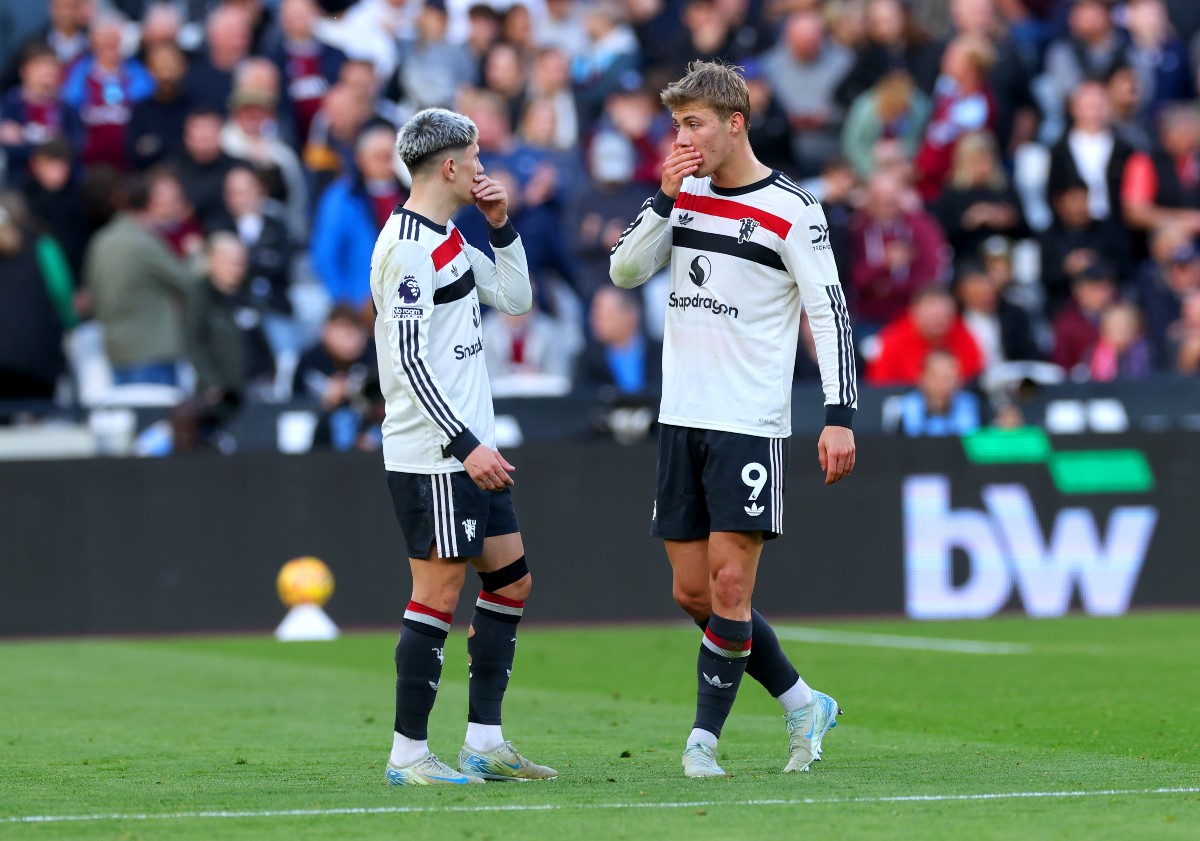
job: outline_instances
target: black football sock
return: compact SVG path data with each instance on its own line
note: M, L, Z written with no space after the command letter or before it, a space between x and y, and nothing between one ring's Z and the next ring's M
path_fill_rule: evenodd
M698 697L694 728L709 732L718 737L731 709L751 651L752 622L727 619L714 613L710 617L703 635L697 663Z
M468 723L488 725L501 725L501 704L508 685L515 656L517 627L522 616L524 602L481 590L472 619L467 644L470 667Z
M747 659L746 674L763 685L772 697L777 698L796 684L800 676L782 649L777 636L768 622L757 610L753 610L751 619L753 627L752 633L754 644L751 654Z
M444 648L452 615L437 611L411 600L404 614L403 624L395 654L397 671L395 731L410 739L421 741L427 740L429 716L435 701L444 659Z
M745 674L760 683L773 697L777 698L796 684L799 678L798 673L780 646L777 636L768 622L757 610L752 610L752 637L754 644L746 663ZM694 622L702 629L707 628L708 619L698 619Z

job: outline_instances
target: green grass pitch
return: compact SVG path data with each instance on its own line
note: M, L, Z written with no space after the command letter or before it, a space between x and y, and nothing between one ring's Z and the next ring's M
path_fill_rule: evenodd
M691 722L698 632L688 624L589 629L524 629L506 709L505 733L533 758L561 770L557 782L461 788L388 788L382 776L392 728L392 634L353 634L333 643L280 644L264 636L2 643L0 653L0 838L60 839L367 838L420 839L949 839L1200 839L1200 613L1152 613L1111 620L1081 618L924 624L895 621L842 621L780 626L785 646L810 683L834 695L847 712L825 741L825 760L807 775L782 775L787 739L777 704L747 678L720 745L728 779L685 780L678 758ZM444 758L456 756L466 723L465 629L454 627L431 728L431 744ZM1012 644L982 651L936 650L938 639ZM85 820L29 821L39 816L93 816ZM911 649L894 635L916 638Z

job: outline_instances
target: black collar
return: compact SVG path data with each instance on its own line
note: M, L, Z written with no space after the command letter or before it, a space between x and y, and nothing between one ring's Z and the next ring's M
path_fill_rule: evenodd
M742 195L762 189L774 183L782 173L777 170L773 170L768 176L756 182L741 187L731 188L721 188L710 182L710 187L715 194L728 197Z
M437 224L423 215L416 213L400 205L393 211L393 215L398 214L407 214L440 235L445 236L448 230L447 226Z

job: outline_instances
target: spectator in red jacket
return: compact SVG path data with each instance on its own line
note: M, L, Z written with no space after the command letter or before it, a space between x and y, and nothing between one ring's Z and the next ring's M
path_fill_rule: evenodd
M946 261L946 243L938 223L914 201L906 208L905 186L901 177L891 169L875 172L868 183L866 201L850 220L850 279L854 292L857 336L866 337L902 314L916 291L936 282L944 273Z
M1109 264L1097 261L1072 278L1071 291L1071 300L1063 306L1053 321L1054 345L1051 360L1069 372L1082 367L1080 375L1086 378L1086 364L1089 352L1099 339L1099 322L1104 309L1115 300L1117 288L1115 272Z
M984 360L977 343L958 315L953 299L949 293L939 287L928 287L915 294L908 311L881 331L879 352L867 368L867 382L872 385L916 385L920 378L926 357L932 349L945 350L958 360L962 380L969 383L983 371Z

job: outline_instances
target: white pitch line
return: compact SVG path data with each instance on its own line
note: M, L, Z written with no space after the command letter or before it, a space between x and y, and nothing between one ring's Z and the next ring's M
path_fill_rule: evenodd
M776 627L777 636L786 640L856 646L910 649L973 654L1026 654L1032 651L1032 646L1026 644L919 637L872 633L850 632L811 628Z
M712 807L767 807L813 805L874 804L920 802L959 802L1043 798L1073 798L1186 794L1200 794L1200 786L1150 789L1119 789L1092 791L1039 791L934 795L911 795L855 798L817 798L686 801L678 802L654 802L511 804L441 806L397 806L247 811L196 811L192 812L71 815L41 815L0 817L0 823L34 823L208 819L341 816L386 814L451 813L534 812L583 810L658 809L678 809Z

